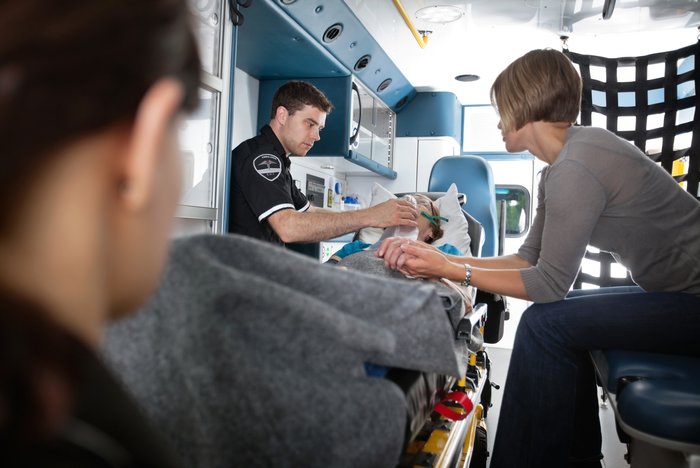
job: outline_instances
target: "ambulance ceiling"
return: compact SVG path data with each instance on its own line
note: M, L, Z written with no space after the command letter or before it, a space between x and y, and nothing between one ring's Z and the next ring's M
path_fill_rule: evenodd
M426 48L421 49L391 0L343 0L415 88L419 91L450 91L456 94L463 104L486 104L490 101L488 91L496 75L509 63L530 49L546 47L562 49L561 35L568 35L567 45L573 51L613 57L642 55L686 46L697 40L700 21L700 3L696 0L457 0L404 0L400 2L417 30L431 30ZM458 7L464 14L456 21L444 24L424 22L415 15L420 9L429 9L438 5ZM479 74L480 80L472 82L460 82L453 79L460 74ZM609 19L602 19L605 4L614 6Z

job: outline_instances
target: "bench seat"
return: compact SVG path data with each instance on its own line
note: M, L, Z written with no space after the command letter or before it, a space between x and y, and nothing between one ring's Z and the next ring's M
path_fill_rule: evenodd
M592 355L598 375L610 398L619 424L624 432L632 438L641 440L648 444L688 454L700 454L700 357L685 356L615 350L594 351Z

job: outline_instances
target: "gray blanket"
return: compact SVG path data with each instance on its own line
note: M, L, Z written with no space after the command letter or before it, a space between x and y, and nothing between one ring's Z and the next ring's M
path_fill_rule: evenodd
M455 375L463 372L463 346L457 343L441 300L432 285L391 279L377 281L376 277L317 264L311 259L265 243L238 236L199 236L175 241L162 284L150 302L138 314L111 327L106 334L105 357L183 457L185 464L194 467L269 466L368 467L393 466L398 459L404 438L406 411L404 395L391 381L365 376L363 362Z
M376 249L369 249L354 253L341 259L337 265L346 268L360 271L385 278L392 278L404 280L409 280L403 274L395 270L390 269L384 266L384 259L377 257L375 254ZM443 306L447 314L455 331L460 321L464 316L466 311L462 295L452 288L449 288L440 282L432 282L431 284L436 287L436 292L442 300ZM463 361L458 374L463 376L466 370L466 361ZM466 353L464 353L464 349L460 348L458 355L466 359ZM471 301L468 305L468 311L471 311ZM459 342L455 346L463 346ZM410 281L421 281L423 280L412 280Z

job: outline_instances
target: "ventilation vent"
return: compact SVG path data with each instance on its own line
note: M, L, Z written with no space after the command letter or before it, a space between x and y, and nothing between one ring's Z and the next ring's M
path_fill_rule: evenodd
M377 92L381 92L388 88L392 82L392 78L388 78L383 81L380 84L377 89Z
M396 109L403 107L408 101L408 96L405 96L402 98L396 103L395 108L398 108Z
M323 42L330 43L337 39L341 34L343 30L342 24L336 23L328 28L324 33L323 38Z
M360 71L367 67L371 60L371 55L368 54L363 56L355 63L354 68L355 71Z

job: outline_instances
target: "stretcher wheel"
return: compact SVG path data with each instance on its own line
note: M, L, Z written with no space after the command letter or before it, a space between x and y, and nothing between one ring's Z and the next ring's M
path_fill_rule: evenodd
M476 428L472 455L469 468L486 468L487 464L487 460L489 455L487 445L487 432L486 428L479 424Z

